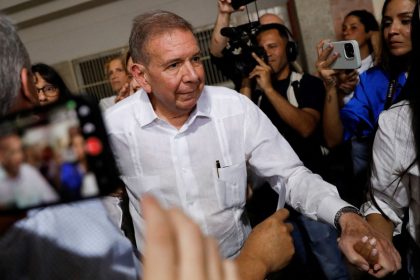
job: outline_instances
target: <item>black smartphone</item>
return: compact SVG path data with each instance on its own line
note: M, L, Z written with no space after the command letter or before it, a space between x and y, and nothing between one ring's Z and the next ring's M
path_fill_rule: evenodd
M80 200L109 194L114 191L120 186L119 175L108 140L100 109L97 105L79 96L74 96L56 103L24 111L18 112L0 119L0 214L21 211L49 205Z

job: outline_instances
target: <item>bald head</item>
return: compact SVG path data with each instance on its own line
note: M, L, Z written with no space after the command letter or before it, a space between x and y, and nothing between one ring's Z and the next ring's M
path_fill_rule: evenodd
M266 24L277 23L285 25L283 24L285 24L283 19L282 19L278 16L275 14L269 13L265 13L267 14L262 15L259 20L262 25Z

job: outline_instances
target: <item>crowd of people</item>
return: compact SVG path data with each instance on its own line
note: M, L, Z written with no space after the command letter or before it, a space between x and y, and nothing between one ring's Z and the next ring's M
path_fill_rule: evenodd
M400 279L420 279L420 205L418 150L420 146L420 101L416 94L419 57L419 8L415 0L384 0L380 25L371 13L364 10L354 10L346 15L342 24L342 39L358 41L363 66L352 71L335 69L331 66L338 57L329 40L322 39L317 47L316 73L306 73L298 63L298 46L292 34L277 15L267 14L260 17L254 40L260 50L251 53L252 67L244 71L227 51L230 39L221 35L221 29L230 26L231 15L236 12L230 0L218 0L218 13L210 44L211 61L235 83L235 90L224 87L206 85L200 47L191 24L180 16L168 11L153 11L134 17L126 55L109 58L104 70L115 95L99 101L125 193L110 204L106 198L56 205L29 211L24 214L0 216L0 275L6 279L288 279L364 279L370 277ZM72 95L59 75L51 66L40 63L31 66L28 54L11 22L0 14L0 97L0 116L67 98ZM78 131L69 135L69 148L74 149L75 160L55 168L61 174L60 181L80 189L82 174L87 172L83 135ZM19 136L0 134L0 172L0 182L12 182L21 176L23 165L36 174L35 167L24 161L23 148L13 155L5 147L6 142ZM19 195L9 188L0 187L0 212L7 196ZM57 178L37 175L46 186ZM33 181L25 184L27 188L45 188ZM57 193L45 193L48 199L56 199ZM11 168L19 162L20 168Z

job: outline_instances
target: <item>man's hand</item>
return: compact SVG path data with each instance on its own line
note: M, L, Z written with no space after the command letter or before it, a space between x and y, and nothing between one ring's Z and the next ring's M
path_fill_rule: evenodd
M354 264L358 268L378 278L382 278L390 273L396 273L401 267L401 259L398 252L390 241L382 234L373 228L360 216L354 213L344 213L341 217L339 221L342 231L338 245L350 263ZM356 244L361 240L366 236L370 239L376 239L375 247L378 255L376 264L369 264L370 259L363 256L355 250Z
M117 94L117 96L115 98L115 103L117 103L122 100L131 95L130 84L129 82L124 84Z
M240 254L236 260L239 268L241 279L263 279L269 273L277 271L285 267L290 261L294 253L294 247L292 238L290 234L293 228L292 225L284 222L290 213L285 209L280 209L254 228L246 241Z
M149 196L145 196L142 200L142 205L145 221L145 245L143 258L144 268L144 279L147 280L208 280L220 280L224 279L231 280L239 280L236 267L234 262L222 259L218 250L218 246L216 241L203 235L198 226L187 217L179 210L175 209L167 210L162 209L155 199Z
M252 53L253 58L257 61L258 65L253 69L249 75L250 80L251 79L255 78L258 84L264 92L267 92L273 89L272 85L271 78L273 71L271 67L271 66L264 62L264 60L259 57L254 53Z

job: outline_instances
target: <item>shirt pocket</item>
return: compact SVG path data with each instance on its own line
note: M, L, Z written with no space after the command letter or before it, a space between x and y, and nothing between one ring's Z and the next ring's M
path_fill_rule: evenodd
M223 208L244 207L246 199L246 187L247 177L246 166L245 162L241 162L241 163L219 168L218 169L217 192L219 202Z

